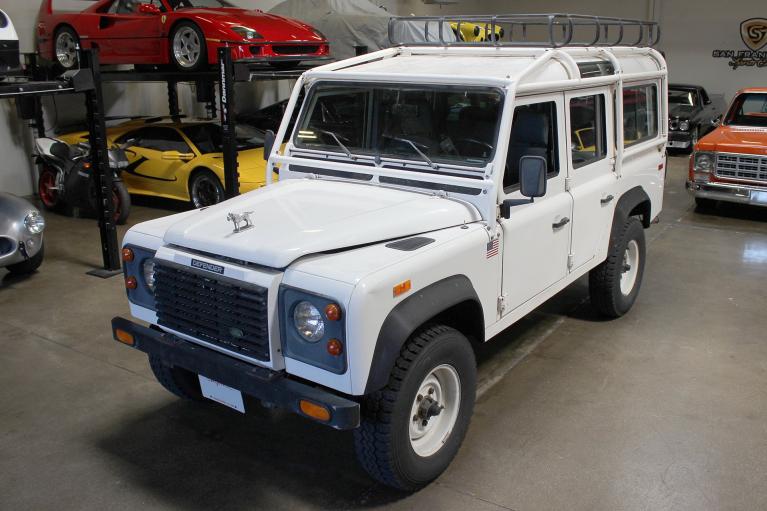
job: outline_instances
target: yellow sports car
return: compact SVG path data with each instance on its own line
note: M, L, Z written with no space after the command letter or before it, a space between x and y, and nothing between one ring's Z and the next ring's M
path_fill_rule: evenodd
M451 22L450 25L457 38L461 41L468 42L483 42L487 40L496 41L504 37L504 29L496 24L494 31L495 36L491 36L491 26L489 23L485 24L478 24L467 22L460 22L460 34L459 31L459 22Z
M121 174L130 194L144 195L188 201L196 208L208 206L224 200L224 173L221 126L214 122L176 122L141 119L127 122L107 129L108 144L124 145L130 165ZM265 173L266 163L263 158L263 131L243 125L237 125L238 170L240 178L240 193L245 193L265 185ZM87 140L88 132L78 132L57 137L67 143L73 144Z

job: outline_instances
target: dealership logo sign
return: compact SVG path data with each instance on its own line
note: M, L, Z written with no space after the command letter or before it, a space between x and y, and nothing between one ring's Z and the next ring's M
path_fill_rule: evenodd
M763 68L767 67L767 50L764 49L767 44L767 18L751 18L742 22L740 26L740 34L744 44L748 49L744 50L718 49L713 51L712 57L717 58L725 58L729 59L728 65L734 70L743 67L752 67Z
M763 18L754 18L743 21L741 24L741 36L744 42L751 50L756 51L760 50L767 45L767 19Z

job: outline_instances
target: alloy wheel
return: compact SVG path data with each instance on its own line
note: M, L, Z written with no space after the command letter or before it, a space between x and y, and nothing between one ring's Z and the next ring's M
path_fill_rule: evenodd
M201 52L202 44L198 33L191 27L186 26L179 29L175 34L173 40L173 54L176 61L181 68L194 68L198 63L201 57Z

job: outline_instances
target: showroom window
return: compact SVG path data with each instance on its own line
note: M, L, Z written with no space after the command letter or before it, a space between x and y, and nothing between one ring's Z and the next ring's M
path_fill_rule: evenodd
M607 153L606 121L605 112L605 96L601 94L593 95L574 98L570 100L571 149L573 167L577 169L605 158Z
M658 99L657 86L653 84L648 84L639 86L625 87L623 93L623 103L624 145L628 147L637 143L657 137L658 133Z
M559 170L558 156L556 103L552 101L519 106L515 110L512 126L503 184L506 194L515 190L519 187L519 161L524 156L540 156L546 159L549 178L556 176Z

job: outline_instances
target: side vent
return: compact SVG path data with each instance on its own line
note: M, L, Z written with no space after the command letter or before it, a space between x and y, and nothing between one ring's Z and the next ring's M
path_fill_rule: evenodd
M390 243L384 246L388 248L404 251L413 251L430 244L436 240L426 237L412 237L414 238L409 238Z

